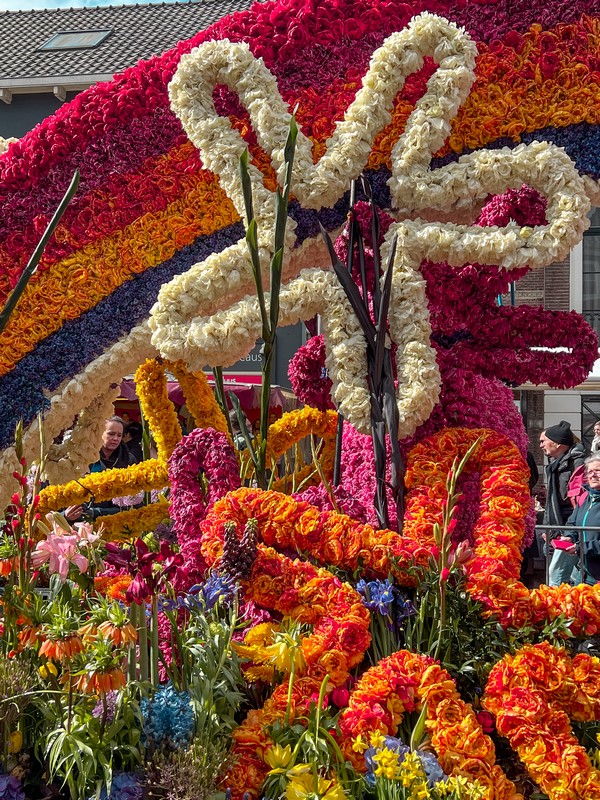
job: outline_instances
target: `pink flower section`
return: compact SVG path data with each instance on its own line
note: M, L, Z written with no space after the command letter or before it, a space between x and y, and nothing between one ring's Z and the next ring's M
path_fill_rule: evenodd
M58 574L62 583L66 581L71 564L77 567L84 574L88 567L88 559L79 552L78 547L80 539L77 535L64 535L49 533L45 541L39 541L31 557L32 566L37 569L48 562L50 574Z
M351 494L342 486L334 486L332 490L338 508L341 513L345 514L353 519L365 524L369 523L369 516L364 505ZM328 511L335 510L331 499L324 486L321 484L315 487L311 487L302 492L292 495L295 500L302 500L309 503L321 511Z
M170 514L184 560L184 565L175 578L181 588L200 582L202 575L202 565L199 561L199 526L210 506L228 492L240 487L239 468L235 452L224 433L218 432L211 428L194 430L182 439L169 459L168 470L171 489ZM202 474L206 479L206 495L202 483Z
M331 399L331 392L332 384L325 366L325 346L322 334L311 338L296 352L289 364L288 373L292 388L300 402L323 411L336 408Z

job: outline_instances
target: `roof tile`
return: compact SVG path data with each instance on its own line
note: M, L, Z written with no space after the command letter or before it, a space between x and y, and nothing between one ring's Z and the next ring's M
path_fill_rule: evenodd
M0 81L10 79L103 74L113 74L173 47L180 41L188 39L226 15L238 10L249 8L252 0L183 0L177 3L145 4L88 8L69 8L0 12ZM113 31L107 39L95 48L75 50L39 51L39 47L58 31L109 29Z

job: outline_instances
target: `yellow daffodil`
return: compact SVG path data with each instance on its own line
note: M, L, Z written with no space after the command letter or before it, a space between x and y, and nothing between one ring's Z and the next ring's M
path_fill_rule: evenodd
M285 796L285 800L348 800L341 786L336 780L332 780L319 777L317 778L312 774L305 774L291 780L286 789Z
M378 749L384 746L385 742L385 738L384 734L380 731L376 731L370 734L370 746Z
M399 754L387 748L384 748L373 756L373 760L376 764L375 773L376 777L385 777L391 780L395 780L399 774Z
M363 740L361 733L355 739L352 745L352 749L353 751L361 754L365 752L370 746Z
M49 661L45 665L41 665L38 669L40 676L45 680L49 679L50 675L57 676L58 672L57 668L53 662Z
M461 800L482 800L486 795L485 788L477 781L472 782L463 776L452 776L445 782L440 782L435 784L434 788L437 794L441 798L452 796Z
M14 754L18 753L22 750L23 744L23 735L22 731L18 730L11 733L8 744L8 754Z
M403 787L411 789L415 796L415 800L421 800L417 793L424 787L427 788L425 773L419 756L414 752L410 752L405 755L400 768L400 773L399 778ZM426 793L423 797L427 797Z
M292 664L297 675L303 674L306 668L306 662L304 654L300 644L300 631L299 630L283 631L275 632L275 639L274 643L264 648L268 661L274 665L278 671L288 675L292 670Z

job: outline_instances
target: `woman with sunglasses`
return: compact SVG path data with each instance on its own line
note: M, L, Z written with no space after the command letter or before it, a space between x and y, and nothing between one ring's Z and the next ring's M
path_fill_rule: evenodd
M572 582L576 584L583 583L594 584L600 580L600 531L593 531L585 530L585 526L600 527L600 453L595 453L586 459L585 464L586 473L585 484L587 491L587 496L573 511L566 524L579 526L583 528L579 537L575 534L562 535L554 544L568 553L579 556L579 562L572 573Z

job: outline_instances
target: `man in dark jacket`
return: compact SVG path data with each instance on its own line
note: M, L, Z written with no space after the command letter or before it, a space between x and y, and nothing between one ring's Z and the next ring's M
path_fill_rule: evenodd
M579 526L584 528L580 536L571 535L572 546L566 552L578 556L579 562L573 577L576 583L594 584L600 580L600 531L591 531L585 530L585 526L600 527L600 453L595 453L585 461L586 471L585 487L587 491L587 495L584 501L575 507L566 524Z
M569 480L575 469L585 462L585 447L580 443L576 443L569 422L562 421L558 424L548 428L540 435L540 446L549 460L546 470L547 498L543 521L545 525L564 525L572 512L573 507L567 493ZM549 584L553 586L569 582L577 563L577 555L554 547L550 541L551 559L549 577Z

